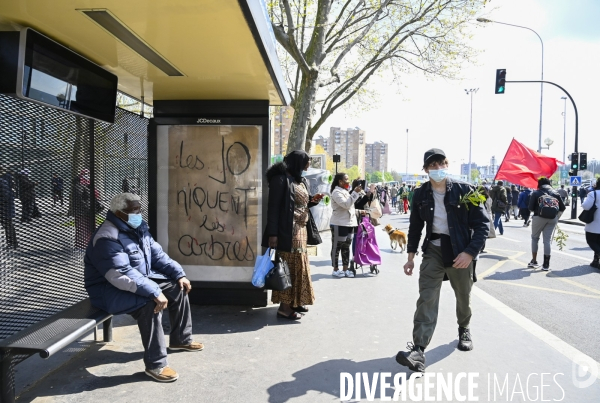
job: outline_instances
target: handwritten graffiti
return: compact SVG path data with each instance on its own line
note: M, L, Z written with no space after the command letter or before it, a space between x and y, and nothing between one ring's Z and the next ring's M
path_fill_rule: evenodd
M245 261L254 261L255 257L255 253L251 246L247 235L243 240L231 242L229 241L223 242L217 241L211 234L210 241L200 242L195 238L187 234L180 237L178 244L178 248L180 253L185 256L205 256L214 261L225 259L232 261L236 261L240 262Z
M168 201L169 205L168 215L169 254L182 264L194 266L240 266L251 267L256 257L255 252L260 246L259 232L260 218L260 179L263 175L260 154L261 140L259 128L252 126L171 126L168 133L169 155L168 175L169 179Z

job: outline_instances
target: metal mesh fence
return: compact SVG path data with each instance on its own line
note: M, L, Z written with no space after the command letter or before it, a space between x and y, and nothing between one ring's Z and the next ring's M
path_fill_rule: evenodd
M148 120L118 108L115 124L100 123L32 103L0 95L0 340L5 338L87 297L83 284L83 257L91 232L103 221L113 195L125 191L139 194L147 212L148 191L147 130Z

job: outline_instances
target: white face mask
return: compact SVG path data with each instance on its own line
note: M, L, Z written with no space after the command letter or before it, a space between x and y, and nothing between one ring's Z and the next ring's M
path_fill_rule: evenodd
M428 174L431 179L436 182L440 182L447 178L448 170L447 168L442 168L444 169L433 170L429 170Z

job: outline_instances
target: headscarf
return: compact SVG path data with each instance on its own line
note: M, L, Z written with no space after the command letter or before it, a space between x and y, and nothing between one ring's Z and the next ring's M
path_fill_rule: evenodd
M295 150L288 154L284 159L287 169L297 182L301 182L302 178L302 173L307 164L309 160L309 156L305 151L301 150Z

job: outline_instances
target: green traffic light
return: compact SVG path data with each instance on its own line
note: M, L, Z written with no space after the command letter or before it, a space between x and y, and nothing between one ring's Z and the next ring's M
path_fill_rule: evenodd
M501 85L498 89L498 93L503 93L504 91L504 87L502 86Z
M578 165L576 164L572 164L572 168L575 169L579 168L578 167Z

